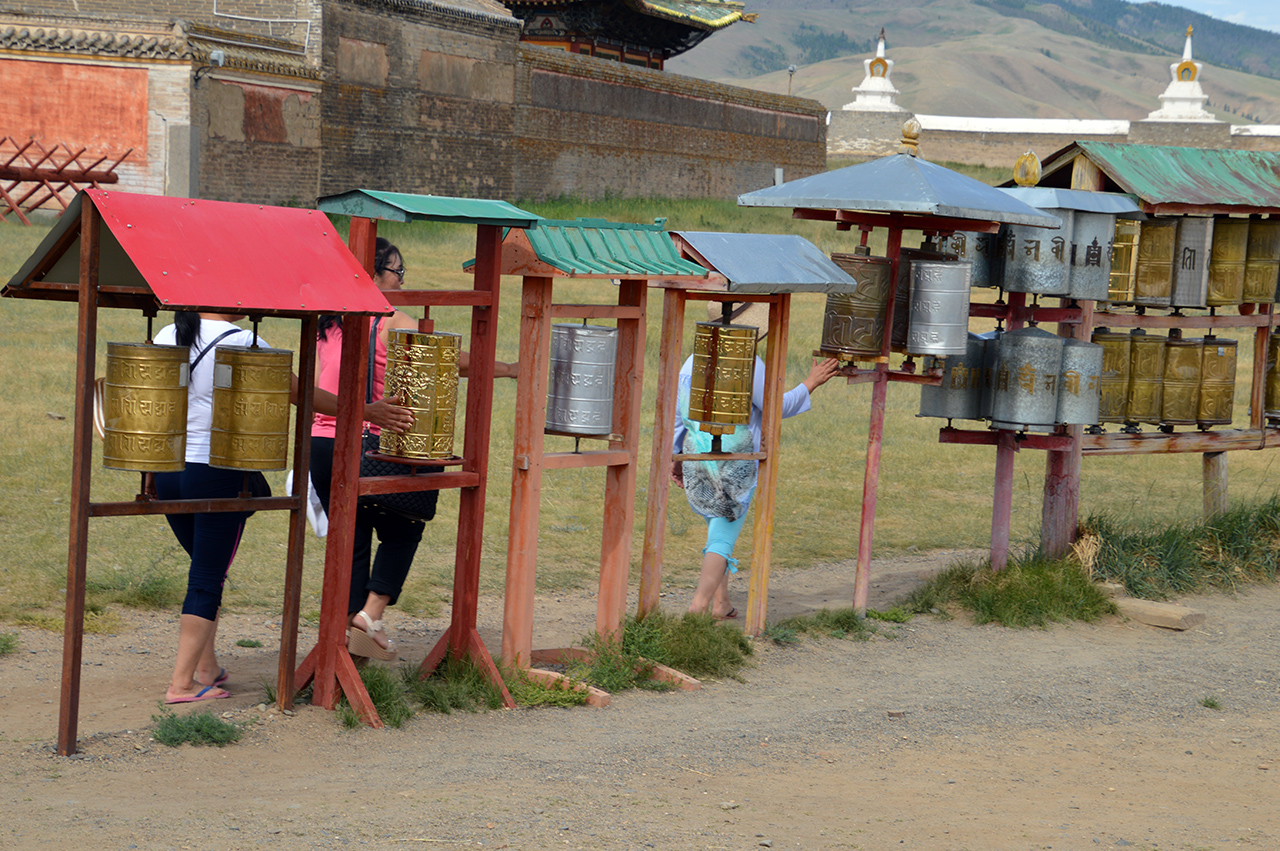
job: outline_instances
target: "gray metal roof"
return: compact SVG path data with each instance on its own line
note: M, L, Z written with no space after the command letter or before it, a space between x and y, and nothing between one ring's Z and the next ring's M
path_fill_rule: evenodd
M674 231L696 253L698 262L728 278L727 291L749 293L822 292L852 292L857 283L810 241L797 235Z
M1031 187L999 187L1001 191L1029 205L1043 210L1064 209L1115 215L1121 218L1142 219L1146 217L1134 197L1125 194L1035 186Z
M905 213L1057 228L1061 221L986 184L946 168L906 154L898 154L769 187L739 196L738 203L743 206L761 206Z

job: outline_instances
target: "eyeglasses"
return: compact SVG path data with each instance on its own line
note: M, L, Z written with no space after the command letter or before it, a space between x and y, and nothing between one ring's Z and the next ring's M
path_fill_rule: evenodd
M384 268L383 271L392 273L396 275L400 281L403 281L407 269L403 266L397 269L389 268Z

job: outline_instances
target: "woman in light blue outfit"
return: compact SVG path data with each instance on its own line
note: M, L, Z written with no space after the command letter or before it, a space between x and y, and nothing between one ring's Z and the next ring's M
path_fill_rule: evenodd
M685 490L691 508L708 522L708 533L698 585L689 608L690 612L710 612L718 619L737 617L728 597L728 576L737 570L738 561L733 558L733 551L745 521L756 484L758 462L752 460L674 462L671 473L673 481ZM706 453L711 450L712 435L700 430L699 423L690 418L689 403L692 380L693 356L683 363L679 376L673 446L674 454ZM757 356L754 370L751 413L748 425L739 425L721 437L721 449L726 453L759 452L761 443L765 374L764 362ZM810 410L810 393L835 376L841 364L833 358L814 362L807 379L782 396L782 418L788 418ZM764 304L742 305L731 317L731 324L764 327L767 319L767 308ZM710 302L711 310L718 315L719 302Z

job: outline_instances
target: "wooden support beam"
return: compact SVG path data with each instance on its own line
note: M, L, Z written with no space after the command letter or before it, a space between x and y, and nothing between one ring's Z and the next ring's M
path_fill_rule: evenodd
M1208 520L1225 512L1228 507L1228 455L1224 452L1208 452L1203 455L1203 498L1204 518Z

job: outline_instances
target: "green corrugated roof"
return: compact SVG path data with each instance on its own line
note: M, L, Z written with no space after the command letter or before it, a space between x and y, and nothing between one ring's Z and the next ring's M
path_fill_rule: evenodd
M527 228L540 219L537 215L518 208L504 201L389 192L374 190L359 189L320 198L316 208L327 213L402 222L423 221L434 221Z
M681 258L663 226L612 222L601 219L579 218L575 220L540 220L526 231L527 237L539 260L569 274L586 275L608 275L612 277L669 275L706 277L708 270L699 264Z
M1081 141L1076 143L1082 152L1125 191L1135 195L1148 204L1169 204L1280 209L1280 153L1272 152L1190 148Z

